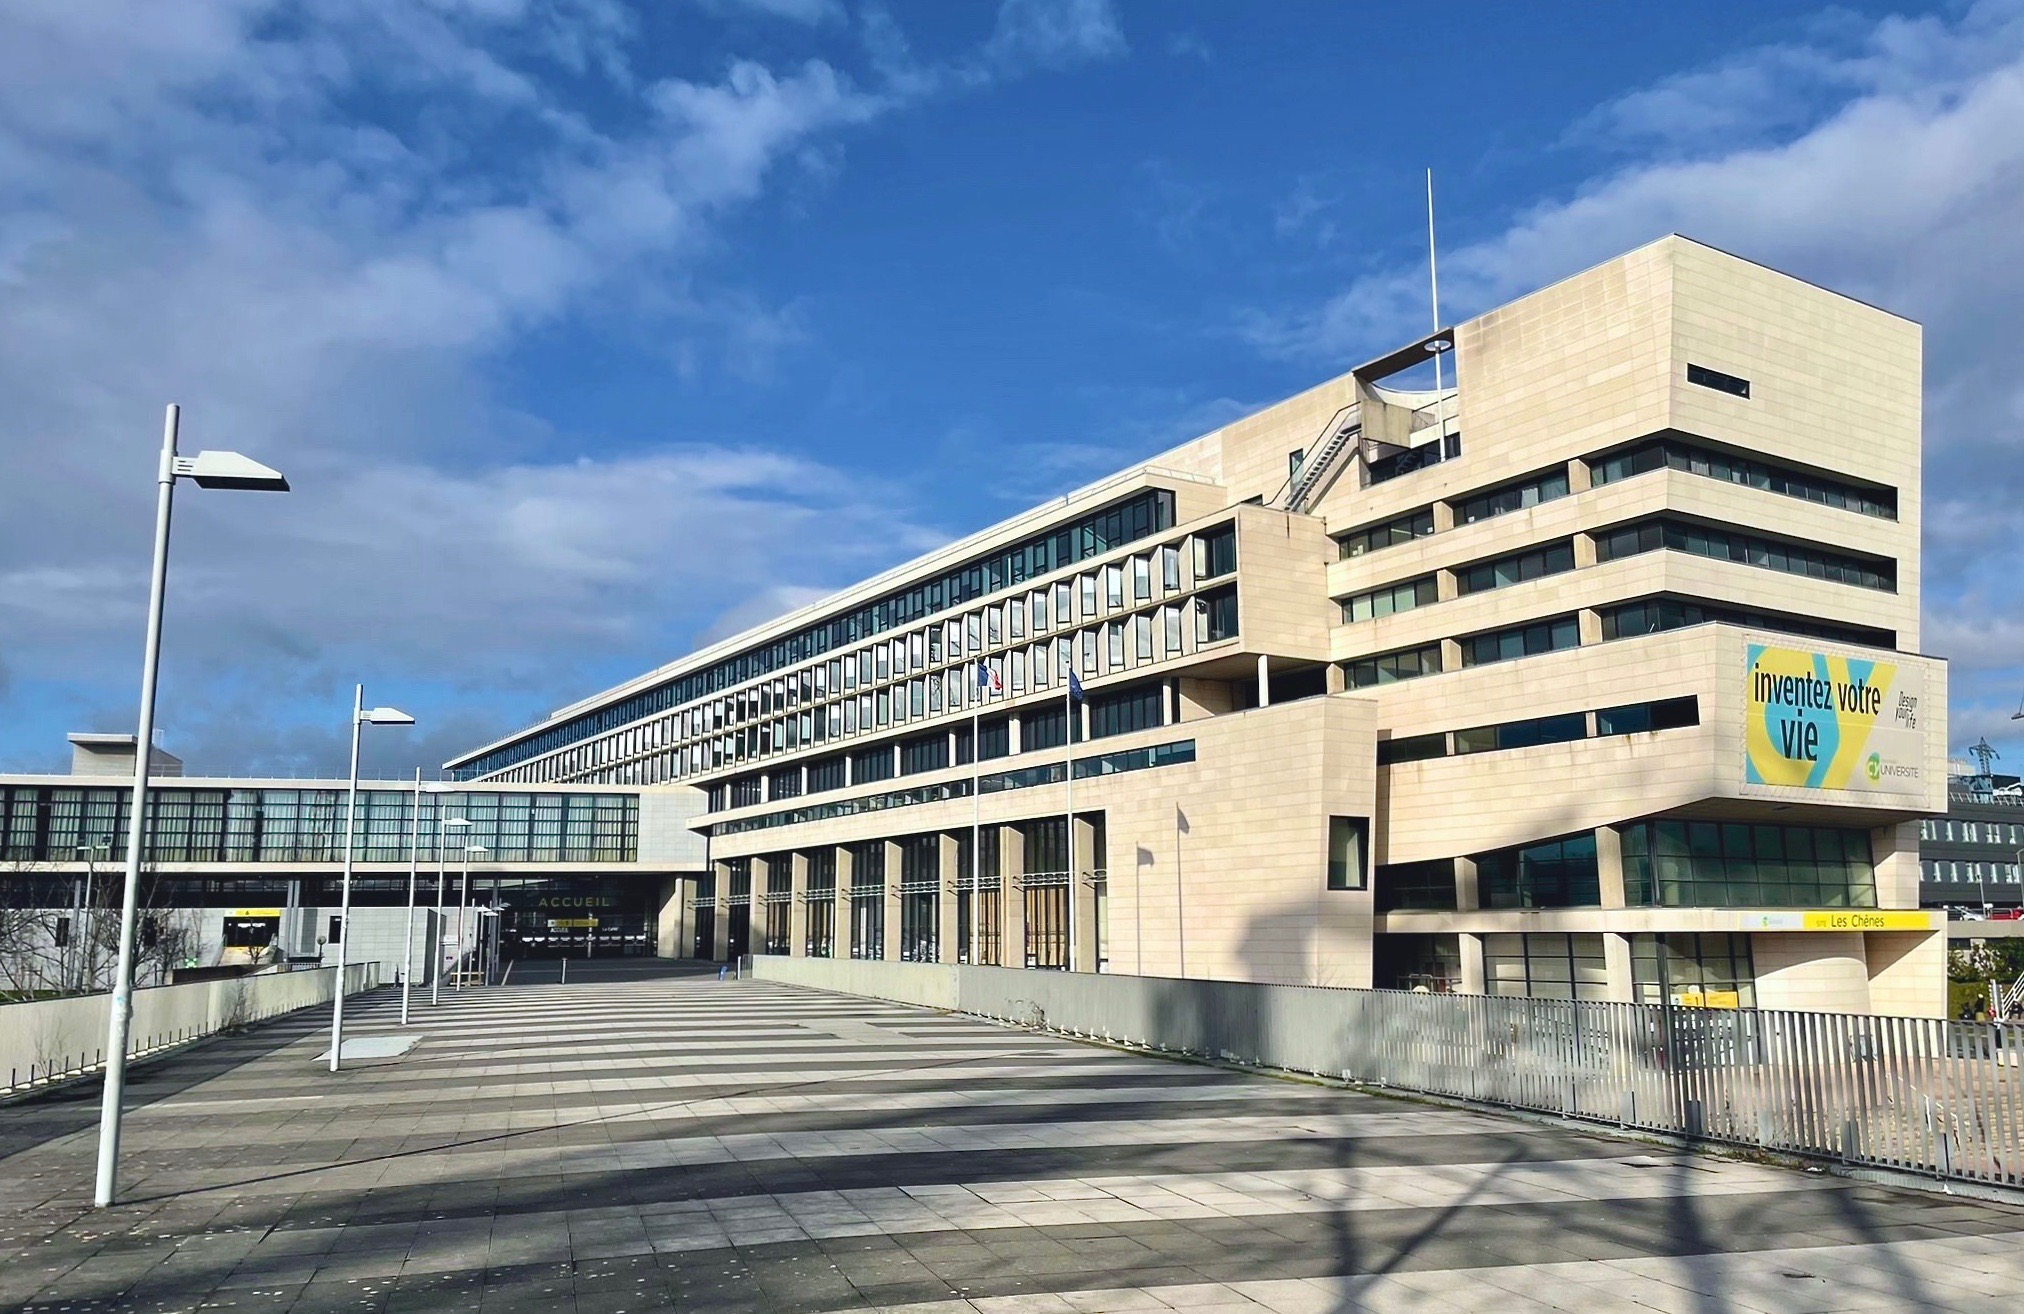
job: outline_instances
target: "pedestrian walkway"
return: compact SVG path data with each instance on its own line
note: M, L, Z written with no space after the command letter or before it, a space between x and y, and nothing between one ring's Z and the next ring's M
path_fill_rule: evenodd
M392 990L351 1006L358 1035L419 1035L405 1055L331 1074L316 1064L325 1017L289 1019L136 1072L120 1208L89 1210L96 1090L0 1110L0 1308L40 1311L660 1311L1251 1311L1666 1311L1670 1314L1854 1310L2016 1311L2024 1301L2024 1210L1653 1148L1590 1133L1121 1053L935 1013L762 983L572 971L568 985L536 972L417 1011L404 1032Z

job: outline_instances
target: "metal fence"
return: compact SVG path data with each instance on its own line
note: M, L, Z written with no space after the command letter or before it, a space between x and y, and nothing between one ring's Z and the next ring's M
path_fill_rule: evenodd
M758 957L752 961L757 977L970 1013L1061 1032L1696 1138L1966 1180L2024 1186L2024 1028L1929 1019L1412 993L912 964Z

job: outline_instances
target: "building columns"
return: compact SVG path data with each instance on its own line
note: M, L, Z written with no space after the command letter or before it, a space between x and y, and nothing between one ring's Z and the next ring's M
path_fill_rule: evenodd
M790 883L788 925L789 946L788 953L791 957L807 957L808 913L806 899L808 884L808 859L805 852L795 851L787 857Z
M852 891L855 881L855 853L849 845L838 845L834 848L836 880L834 895L835 901L832 922L832 958L847 959L853 956L854 910Z
M1024 879L1025 836L1016 825L1001 825L998 829L1000 886L1002 926L1000 962L1002 966L1020 968L1026 966L1026 925Z
M938 852L936 962L953 964L959 960L958 945L957 891L961 880L961 853L957 836L947 831L938 835ZM973 895L971 916L974 920L977 912Z
M713 880L712 901L714 908L712 936L711 961L726 962L729 958L729 924L730 918L729 891L729 863L719 861L713 864Z
M883 927L881 957L885 962L898 962L901 957L902 903L901 888L903 866L902 847L896 840L882 841L884 850L884 867L882 892L883 904Z
M1097 908L1093 872L1096 866L1094 824L1077 815L1070 819L1070 887L1073 951L1069 966L1072 971L1095 972L1098 966L1098 941Z

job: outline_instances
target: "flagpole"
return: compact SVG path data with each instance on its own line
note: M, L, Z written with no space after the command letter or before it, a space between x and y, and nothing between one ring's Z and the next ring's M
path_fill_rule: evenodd
M1073 692L1073 669L1064 680L1065 745L1066 813L1066 845L1068 876L1068 971L1076 970L1079 920L1075 913L1079 892L1077 883L1075 837L1075 816L1073 798L1073 775L1076 720Z
M980 936L981 901L980 750L980 707L973 704L972 750L973 777L972 782L973 818L970 870L969 965L978 967L978 952Z

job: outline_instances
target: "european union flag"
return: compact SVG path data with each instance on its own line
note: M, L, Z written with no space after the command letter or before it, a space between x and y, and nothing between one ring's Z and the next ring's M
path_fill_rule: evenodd
M1084 690L1078 674L1071 668L1067 673L1068 679L1068 691L1072 699L1079 701L1084 698Z

